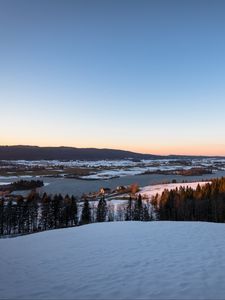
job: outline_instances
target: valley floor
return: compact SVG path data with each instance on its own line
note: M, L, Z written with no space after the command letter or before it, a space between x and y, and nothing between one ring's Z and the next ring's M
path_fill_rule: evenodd
M225 299L225 289L224 271L225 267L225 225L221 224L194 222L125 222L99 223L73 228L49 231L11 239L0 239L0 299L6 299Z

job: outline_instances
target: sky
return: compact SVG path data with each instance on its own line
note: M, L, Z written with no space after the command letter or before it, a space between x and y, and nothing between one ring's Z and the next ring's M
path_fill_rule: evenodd
M123 149L146 153L161 154L184 154L225 155L225 1L221 0L163 0L60 0L0 0L0 145L19 145L93 147Z

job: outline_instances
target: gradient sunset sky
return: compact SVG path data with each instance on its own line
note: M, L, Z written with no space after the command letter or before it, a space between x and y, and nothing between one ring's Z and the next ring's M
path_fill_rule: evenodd
M117 148L147 153L170 154L192 154L225 155L225 0L197 0L193 1L151 0L107 0L103 1L93 0L51 0L0 0L0 145L26 144L45 146L63 146Z

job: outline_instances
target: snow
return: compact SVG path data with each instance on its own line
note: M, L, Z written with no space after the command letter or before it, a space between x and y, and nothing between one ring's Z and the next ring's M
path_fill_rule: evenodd
M224 224L194 222L159 222L121 222L93 224L74 228L50 231L11 239L0 239L0 292L1 298L8 299L159 299L224 299L225 291L224 277L225 261L225 241L224 236L225 228Z
M37 177L39 176L32 175L34 171L33 171L28 168L41 167L56 173L62 178L70 173L66 173L66 168L90 168L91 174L80 176L81 179L90 180L106 180L125 177L137 176L142 174L151 173L167 172L176 175L177 171L182 170L188 170L192 168L202 168L206 169L210 168L216 177L217 171L225 171L225 159L212 158L182 159L177 159L173 158L169 159L152 159L146 160L144 159L136 161L128 158L127 159L117 160L99 160L95 161L77 160L70 160L66 161L60 160L38 160L34 161L20 160L11 161L3 160L3 164L0 168L8 168L15 167L19 169L21 168L31 173L22 177L26 179ZM19 176L15 176L13 173L7 172L7 176L0 176L0 179L5 180L12 180L22 178Z
M142 159L139 161L134 161L129 159L113 160L98 160L93 161L87 160L88 161L82 160L71 160L67 161L55 160L38 160L34 161L20 160L10 161L4 160L3 162L11 164L23 165L32 166L42 166L49 167L53 166L78 167L90 167L94 168L105 167L129 167L134 166L132 167L143 165L152 166L156 164L160 167L161 166L169 166L172 162L172 167L177 162L179 166L183 166L182 165L181 161L189 161L191 166L199 166L203 165L208 166L214 165L216 163L225 163L225 159L223 158L217 159L219 158L213 158L191 159L178 159L172 158L174 159Z
M21 179L25 179L28 178L29 179L37 176L25 175L19 175L17 176L0 176L0 180L8 179L12 180L10 179L19 179L17 178Z
M11 179L16 179L20 176L0 176L0 180Z
M127 204L128 201L126 200L114 199L112 200L111 200L106 201L110 204L111 204L115 205L122 204L120 205Z
M46 160L28 161L24 160L10 161L2 161L5 163L14 164L19 166L23 166L32 167L37 166L44 167L53 171L62 172L64 170L57 170L53 168L60 167L67 167L71 168L76 167L81 167L94 169L94 174L89 175L81 177L81 178L93 180L106 179L118 177L139 175L140 174L147 172L168 171L185 170L191 169L193 167L213 167L213 172L224 167L224 159L218 159L208 158L206 159L162 159L158 159L134 161L129 159L115 160L99 160L95 161L75 160L64 161L56 160ZM188 160L189 165L184 164Z
M147 200L151 200L151 198L157 194L160 196L165 189L169 190L169 191L177 188L184 187L184 188L189 187L196 189L199 184L201 186L206 184L211 182L207 181L201 181L199 182L191 182L181 183L165 184L151 185L143 187L140 190L136 195L141 194L144 202ZM121 200L116 198L112 198L112 200L107 199L107 203L110 204L114 205L114 207L115 213L118 208L123 207L127 204L128 200ZM97 206L98 201L95 201ZM129 197L128 193L126 196Z
M147 170L144 168L139 168L135 167L135 168L126 169L122 169L106 170L98 172L99 173L83 176L81 176L81 178L86 179L107 179L116 177L131 176L141 174Z
M156 195L158 193L160 196L162 193L165 189L169 190L169 191L177 188L184 187L184 188L189 187L193 189L196 189L199 184L201 186L211 182L208 181L199 181L201 182L196 182L178 183L153 185L146 186L141 189L139 193L140 194L145 198L146 198L150 199L151 197Z
M210 181L203 181L201 182L192 182L182 183L168 184L164 184L152 185L143 187L140 191L136 193L136 198L140 194L142 195L143 199L143 203L148 203L149 207L151 207L153 218L155 215L154 211L153 213L153 208L150 203L151 198L157 194L160 196L165 189L170 190L182 187L191 187L196 190L197 185L204 185ZM128 202L129 197L129 193L127 193L122 195L122 197L117 195L113 196L110 196L105 198L107 203L110 207L116 217L118 216L118 211L120 215L122 209L123 210L126 209ZM98 205L99 200L93 200L92 202L91 200L91 205L96 208ZM83 201L81 205L80 204L80 209L79 216L81 215L81 211L83 206Z
M138 175L142 174L146 172L156 172L160 170L161 171L170 171L179 170L181 169L181 166L171 166L149 167L147 165L143 167L131 167L124 169L125 168L120 169L116 169L110 170L112 169L107 170L107 169L103 171L99 171L99 172L94 174L81 176L80 178L87 179L108 179L117 177L130 176ZM191 167L183 166L182 169L186 169L185 170L192 168Z
M37 166L44 166L46 167L51 166L55 166L76 167L100 167L105 166L103 167L122 166L120 165L125 166L136 165L136 163L130 160L122 159L124 160L102 160L92 161L86 160L88 161L82 160L71 160L67 161L53 160L35 160L37 161L17 160L16 160L12 162L18 165ZM6 162L8 161L3 161Z

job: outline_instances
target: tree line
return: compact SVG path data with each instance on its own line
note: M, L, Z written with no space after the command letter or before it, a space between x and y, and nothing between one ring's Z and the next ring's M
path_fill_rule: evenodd
M31 181L25 180L20 180L9 184L5 184L1 186L0 187L0 191L6 191L23 190L29 190L41 187L44 185L43 181L39 180L29 180Z
M201 186L199 184L195 190L189 187L182 187L171 190L164 190L162 194L152 197L151 201L143 201L141 194L135 199L130 197L128 201L121 205L106 200L103 195L98 201L89 201L88 199L81 201L73 196L57 194L52 196L45 193L41 195L35 191L31 192L27 198L20 196L17 198L9 199L2 197L0 200L0 235L18 235L53 229L70 227L75 226L98 222L121 221L143 221L160 220L183 221L192 221L225 222L225 178L220 178Z
M72 227L96 222L119 221L127 221L131 220L148 221L152 220L151 207L149 203L144 204L140 194L136 200L134 200L130 197L127 205L123 206L118 205L116 210L110 201L106 201L103 195L98 202L85 200L81 202L73 196L67 195L63 197L60 193L52 196L45 193L41 196L39 193L31 192L27 198L20 196L11 200L2 197L0 200L0 235L19 235L60 228Z
M197 221L218 222L225 223L225 178L221 178L219 179L215 179L211 182L201 186L199 184L195 190L189 187L184 188L184 187L177 188L173 190L164 190L161 196L157 195L153 197L151 202L154 207L155 212L157 220L187 221Z

